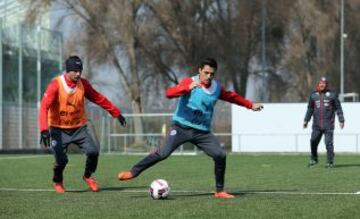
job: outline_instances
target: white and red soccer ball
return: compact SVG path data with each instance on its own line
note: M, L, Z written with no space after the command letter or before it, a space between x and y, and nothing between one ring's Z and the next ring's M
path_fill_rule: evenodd
M151 184L149 190L150 196L154 199L166 199L168 196L170 192L170 188L167 181L163 179L155 179Z

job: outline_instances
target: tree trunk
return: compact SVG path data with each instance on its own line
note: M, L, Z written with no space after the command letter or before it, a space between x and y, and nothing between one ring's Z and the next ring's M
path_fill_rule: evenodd
M140 81L139 73L137 67L137 60L136 51L137 45L136 32L135 27L136 29L136 21L135 23L136 15L136 7L133 2L129 2L129 7L132 12L129 17L129 21L128 40L128 52L130 65L131 83L131 98L132 104L131 102L133 113L138 114L143 113L142 102L141 98ZM142 119L141 117L134 117L134 130L135 134L139 134L144 133ZM143 136L135 136L135 145L143 144Z

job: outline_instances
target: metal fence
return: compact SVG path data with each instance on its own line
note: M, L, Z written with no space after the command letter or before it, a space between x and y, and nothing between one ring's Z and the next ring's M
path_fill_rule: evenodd
M21 108L15 103L3 103L3 118L2 143L0 149L5 150L24 150L38 148L39 146L39 138L37 122L37 116L38 112L37 107L33 104L24 104Z
M21 23L4 23L0 17L0 150L23 150L37 148L39 135L37 129L37 105L49 81L56 75L62 71L62 33L37 26L31 26Z
M99 122L95 126L100 128L101 131L97 130L98 136L100 136L101 148L102 153L121 153L130 154L147 153L159 146L161 146L167 133L171 127L172 113L149 113L147 114L124 114L127 120L127 127L125 128L121 127L118 121L113 119L108 116L104 116L100 126L98 126ZM219 139L222 145L226 150L231 151L231 132L230 134L231 118L230 107L227 106L217 107L215 115L214 114L212 129ZM199 153L196 147L190 143L182 144L175 153L182 154L195 154ZM134 119L139 117L142 121L144 133L135 133L134 129ZM139 136L141 140L139 142Z
M124 114L127 120L127 127L121 127L117 119L112 118L108 113L99 107L88 103L87 110L89 121L94 128L94 133L100 144L100 149L101 153L147 153L161 144L165 136L171 125L172 113L133 114ZM0 151L27 151L41 150L39 142L38 113L38 106L35 104L24 104L21 108L15 103L5 103L3 106L3 127L7 127L2 130L3 141L0 148ZM220 141L225 148L231 151L231 144L230 123L231 117L229 107L219 107L215 116L213 126L213 130L217 130L225 134L219 137ZM193 145L189 144L184 144L177 150L181 153L186 154L197 152ZM134 118L141 118L143 126L144 133L135 133ZM140 136L141 141L138 141L139 137ZM20 120L20 112L22 120Z
M166 135L170 128L172 115L171 113L133 114L124 114L127 120L127 127L121 127L117 119L112 118L108 113L99 107L95 107L91 105L87 107L89 121L93 126L94 135L98 138L101 153L143 154L155 149L162 144ZM244 152L308 152L310 134L298 133L289 134L251 133L231 133L230 126L231 116L228 109L226 108L218 108L213 121L213 132L217 137L222 145L227 151ZM4 116L3 143L0 152L13 151L23 152L26 151L42 151L39 141L38 118L38 106L27 104L20 111L18 105L9 103L4 105ZM339 136L335 138L336 151L360 153L360 133L338 133ZM181 145L175 153L180 154L197 154L202 152L188 142L187 144ZM144 129L144 133L135 133L134 128L134 118L141 118ZM257 141L268 138L276 142L276 145L260 143ZM23 121L19 124L19 112L23 113ZM72 147L71 152L78 152L78 147ZM325 150L325 147L319 146L320 152ZM140 136L142 141L135 141ZM344 141L349 138L351 141ZM18 129L22 129L21 133Z

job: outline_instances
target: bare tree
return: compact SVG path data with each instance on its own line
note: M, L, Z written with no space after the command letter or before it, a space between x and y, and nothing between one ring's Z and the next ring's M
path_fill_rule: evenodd
M360 84L358 83L360 79L359 68L360 70L360 44L358 43L360 40L360 33L359 29L360 23L360 13L359 15L360 2L356 0L348 0L343 2L345 7L344 13L345 27L346 38L344 38L344 82L345 84L344 89L345 93L348 92L355 92L360 93ZM340 52L340 44L336 49ZM338 61L340 54L338 52ZM340 15L340 11L339 13L338 18ZM340 35L337 36L340 38Z
M152 20L154 26L159 27L154 31L143 33L146 36L141 43L147 46L142 47L145 55L155 66L156 69L164 75L168 82L178 83L178 75L177 71L181 70L187 73L194 71L199 60L207 56L212 56L218 59L221 63L219 71L222 75L221 80L226 84L231 84L235 90L245 93L248 71L249 61L256 51L254 49L257 42L256 34L258 22L256 18L258 8L256 2L250 1L239 1L230 0L226 1L214 0L190 1L148 1L147 7L150 9L149 20Z
M212 49L212 43L209 37L209 27L208 23L210 22L206 13L209 8L210 1L206 0L196 1L183 1L179 0L169 1L159 1L151 0L147 2L146 6L149 11L149 19L155 29L143 33L145 37L141 43L144 54L150 62L154 65L155 69L159 72L171 82L178 83L179 71L188 73L192 71L194 66L205 56L212 56L217 53Z
M245 95L246 86L249 74L249 67L251 58L259 53L256 49L260 42L259 31L260 22L259 18L260 10L259 1L248 1L244 0L234 1L229 0L226 4L221 4L221 1L217 1L218 13L216 13L218 17L216 25L212 26L212 28L216 38L216 42L222 42L218 44L217 51L220 51L222 61L225 67L224 72L226 83L230 83L234 89L240 93Z
M292 15L288 24L287 35L284 44L284 48L283 63L289 75L287 76L291 89L288 93L299 100L306 100L310 90L321 76L330 76L335 67L334 57L335 37L337 36L338 26L334 24L334 17L322 9L320 2L313 0L307 1L297 1L291 10ZM336 6L333 1L326 3L332 8L332 12Z
M133 1L121 0L117 1L107 0L102 1L80 0L35 0L31 2L29 13L29 18L36 18L44 7L49 7L55 4L59 10L65 10L63 17L70 16L79 24L79 30L74 30L74 37L77 42L81 41L81 47L85 50L86 56L89 62L100 65L106 63L110 64L120 77L123 88L130 97L133 113L143 113L140 86L140 75L137 67L138 55L137 57L138 41L138 27L137 18L141 12L141 1ZM135 118L134 123L135 133L143 133L142 123L140 118Z
M78 22L76 36L68 45L75 45L81 48L91 66L107 64L117 72L121 80L122 88L129 97L134 113L143 112L145 98L151 84L160 90L171 83L178 83L180 77L196 72L196 65L203 57L210 56L219 59L222 84L232 87L240 93L244 95L253 60L261 58L261 10L263 0L200 0L196 1L184 0L161 1L155 0L106 0L102 1L80 0L33 0L29 18L42 12L42 8L55 4L66 12L61 21L70 17ZM266 38L267 48L266 52L269 73L271 100L286 101L307 100L308 93L321 75L328 76L335 87L339 87L339 13L340 1L312 0L298 0L294 1L282 0L273 1L267 0ZM348 16L346 16L346 30L349 36L345 42L345 56L347 57L345 65L347 89L359 92L359 87L354 81L360 77L357 73L358 61L357 43L359 36L357 29L359 16L356 12L360 4L355 0L348 0L345 5ZM138 120L135 126L137 133L142 131L141 120ZM162 105L169 103L160 98L152 98L151 101L163 101Z

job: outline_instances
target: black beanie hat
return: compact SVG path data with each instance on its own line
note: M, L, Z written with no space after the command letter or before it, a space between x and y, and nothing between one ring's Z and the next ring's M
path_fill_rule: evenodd
M83 69L83 67L81 59L77 56L71 56L66 60L65 64L65 68L67 72L72 71L80 71L80 73Z

